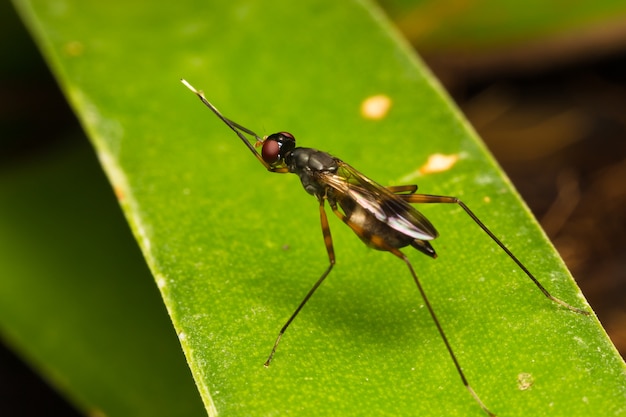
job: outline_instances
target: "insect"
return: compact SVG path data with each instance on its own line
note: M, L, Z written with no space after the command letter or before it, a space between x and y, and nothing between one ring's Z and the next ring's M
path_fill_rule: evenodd
M336 262L332 238L325 209L326 201L334 213L368 246L378 250L390 252L406 264L462 381L464 386L479 405L489 416L496 416L485 405L470 385L418 278L408 258L399 248L410 246L432 258L438 256L429 242L438 237L438 232L426 217L414 208L410 203L426 203L456 204L510 257L548 299L576 313L589 316L588 311L575 307L551 295L524 265L483 223L463 202L456 197L415 193L418 185L408 185L383 187L341 160L325 152L310 148L296 147L295 137L289 132L278 132L262 138L251 130L225 117L197 90L186 81L181 80L209 109L235 133L268 171L278 173L292 173L298 175L305 190L318 199L322 232L329 260L329 265L302 300L280 330L264 366L269 366L282 337L289 326L332 270ZM254 138L254 146L246 136ZM256 147L261 147L261 152L256 151Z

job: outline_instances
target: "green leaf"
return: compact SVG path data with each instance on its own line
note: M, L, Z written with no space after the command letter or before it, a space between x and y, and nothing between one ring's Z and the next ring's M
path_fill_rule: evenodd
M177 81L182 76L195 85L228 117L261 134L287 130L297 136L299 143L333 153L384 185L418 182L424 193L460 196L539 278L553 294L579 307L585 302L559 258L492 158L425 68L374 5L366 1L340 2L308 0L295 4L236 1L221 5L182 0L175 3L68 1L61 3L15 0L92 141L163 298L209 415L484 415L463 386L405 265L392 255L367 249L335 216L330 219L338 262L331 274L284 335L271 367L262 367L279 329L329 263L320 232L317 202L303 191L296 176L268 174L231 131ZM500 249L456 206L430 205L422 209L441 232L436 262L406 249L469 380L483 401L499 415L617 415L626 411L624 364L595 318L574 314L548 301ZM392 100L389 112L380 121L364 118L360 106L369 97L382 94ZM88 385L71 387L84 402L114 415L107 399L96 396ZM456 164L440 172L420 171L434 154L456 156ZM138 378L147 382L160 378L164 357L138 369ZM140 350L150 351L155 343L127 334ZM158 398L176 406L176 395ZM110 376L97 374L91 388ZM83 358L72 366L83 367L91 360Z

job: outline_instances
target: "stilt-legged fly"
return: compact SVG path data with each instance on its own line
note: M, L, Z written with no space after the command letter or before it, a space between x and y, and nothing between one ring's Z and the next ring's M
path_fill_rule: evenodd
M551 295L522 263L482 222L462 201L455 197L435 195L417 194L417 185L409 185L384 187L368 178L346 163L328 153L309 148L296 147L294 135L287 132L275 133L263 138L247 128L225 117L197 90L184 80L181 80L205 105L235 133L268 171L278 173L292 173L298 175L305 190L318 199L322 232L330 264L312 287L280 330L265 365L269 366L283 335L291 323L328 275L335 264L333 243L325 210L326 201L331 209L366 245L375 249L392 253L406 264L464 385L483 410L490 416L495 416L485 405L469 384L437 317L408 258L399 249L409 245L433 259L437 256L429 241L438 237L438 233L430 221L408 203L438 203L459 205L484 232L510 257L548 299L576 313L588 315L588 311L577 308ZM254 138L254 146L246 136ZM256 147L261 147L261 153L257 152Z

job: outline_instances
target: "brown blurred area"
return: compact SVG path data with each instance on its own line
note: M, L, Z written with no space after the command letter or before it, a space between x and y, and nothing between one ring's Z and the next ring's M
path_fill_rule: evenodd
M548 49L541 44L527 45L482 54L425 52L423 58L442 82L513 182L555 245L622 356L626 357L626 45L626 24L623 31L615 31L615 38L598 37L597 42L587 41L555 48L547 41Z

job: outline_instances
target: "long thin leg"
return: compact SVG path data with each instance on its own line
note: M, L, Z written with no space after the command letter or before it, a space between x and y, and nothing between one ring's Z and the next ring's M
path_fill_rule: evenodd
M401 251L396 248L390 246L381 239L376 236L368 236L364 229L360 226L350 221L345 214L340 211L336 205L331 202L331 207L334 213L360 237L367 237L376 248L390 252L405 262L416 284L424 302L454 364L463 384L482 409L491 417L496 415L489 410L478 396L470 385L455 355L449 342L421 284L409 260Z
M320 207L319 205L321 226L325 244L329 258L329 266L309 291L293 313L281 329L274 344L269 356L264 364L265 367L268 367L274 355L278 345L283 335L291 323L331 271L335 263L335 257L332 239L330 229L324 207L324 200L319 197Z
M460 376L463 384L483 410L490 416L496 416L485 405L478 396L468 382L460 365L443 330L443 329L432 307L420 282L411 264L406 256L402 252L397 249L394 249L389 251L405 262L409 269L417 286L427 308L449 353Z
M462 201L455 197L434 195L418 194L400 194L397 196L410 203L432 203L455 204L459 205L482 230L507 254L541 291L547 298L568 309L579 314L587 315L591 314L588 311L575 307L555 297L547 291L543 285L538 280L522 263L484 224Z

